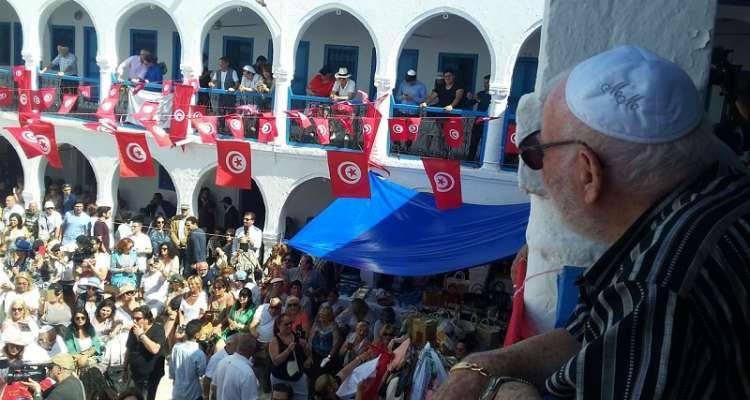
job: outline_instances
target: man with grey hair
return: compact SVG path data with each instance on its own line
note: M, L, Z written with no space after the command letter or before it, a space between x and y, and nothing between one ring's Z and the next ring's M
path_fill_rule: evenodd
M449 378L433 398L439 400L456 398L535 399L542 391L557 397L609 399L620 398L750 398L750 345L746 339L750 331L750 305L743 293L750 291L750 244L750 176L723 144L717 141L702 117L701 99L690 77L676 65L642 48L626 46L604 52L578 64L555 86L544 104L542 131L528 136L519 147L525 164L541 173L545 188L567 225L583 236L607 244L608 250L581 276L579 303L564 327L498 350L470 355L453 367Z
M257 341L252 335L246 334L238 334L237 345L235 352L221 361L217 367L215 375L215 385L217 392L217 400L235 400L254 399L258 398L258 381L252 369L252 358L256 351L257 347Z

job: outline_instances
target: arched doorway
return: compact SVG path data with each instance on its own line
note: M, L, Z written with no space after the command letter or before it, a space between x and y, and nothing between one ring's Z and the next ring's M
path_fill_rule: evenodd
M7 195L13 194L13 188L18 187L24 183L24 175L20 159L15 149L8 140L1 136L0 137L0 198L4 200Z
M309 81L326 65L334 74L341 68L346 68L356 89L369 94L369 98L375 96L374 78L377 58L375 45L372 35L362 21L346 10L327 10L308 21L298 37L295 57L295 69L292 85L291 108L297 110L308 110L313 117L328 118L331 112L330 101L327 95L315 94L321 100L311 101L299 97L307 95L306 88ZM362 139L358 118L354 119L352 133L348 135L341 125L332 118L328 119L332 146L361 149ZM291 141L306 143L316 143L313 127L303 131L295 124L291 124L289 128ZM359 116L364 115L364 106L354 106L354 113Z
M154 159L154 165L156 172L156 177L126 178L118 178L117 189L117 222L133 218L142 219L144 226L149 226L156 215L161 212L169 219L177 212L178 200L173 181L167 170L158 162ZM154 199L161 197L161 202Z
M236 228L242 223L234 223L238 226L227 226L224 220L225 206L224 198L230 199L231 203L238 210L240 218L244 212L254 212L256 216L255 225L262 230L265 226L266 206L262 193L255 180L252 181L252 190L243 190L214 185L216 169L212 168L200 178L193 194L193 206L200 225L222 230L229 228Z
M50 199L56 201L56 196L60 196L62 188L64 184L70 184L77 199L80 199L85 205L96 203L97 195L97 184L96 177L91 165L86 157L75 147L66 143L58 145L58 149L63 168L59 169L54 168L47 164L44 168L44 200Z
M423 116L416 140L392 143L391 153L421 156L426 155L435 157L456 158L466 161L480 161L485 132L484 126L474 124L478 112L485 114L489 103L483 96L479 102L480 94L487 94L490 72L492 68L489 49L481 33L471 22L455 14L440 13L427 18L417 25L401 44L394 90L394 104L393 112L395 116ZM440 100L431 104L435 108L427 112L419 108L419 103L424 101L414 83L405 83L409 70L416 72L416 80L424 85L426 95L443 85L444 75L451 75L455 82L452 86L463 90L463 95L457 103L452 100L459 95L446 100ZM464 141L459 149L450 149L443 138L441 116L464 117ZM452 101L454 112L450 115L444 115L439 112Z
M98 86L100 77L98 65L96 59L98 48L97 32L93 22L84 8L75 1L63 1L55 7L44 11L41 16L47 16L40 27L40 35L42 42L42 66L46 67L59 53L58 45L68 47L68 52L76 57L76 63L63 72L72 76L64 82L56 75L59 70L59 65L53 66L49 74L40 74L40 87L59 86L66 83L70 86L74 86L78 84L77 80L83 78L90 84Z
M138 54L142 50L147 50L157 58L157 63L165 63L164 79L179 79L181 76L179 68L181 56L181 39L177 28L169 13L156 4L140 4L125 14L118 23L117 53L120 62L130 56Z
M304 227L308 222L331 204L335 199L331 191L330 179L320 177L311 179L302 183L293 190L287 198L281 213L281 222L284 227L284 238L288 239L292 237Z
M7 1L0 0L0 69L7 70L0 75L0 85L5 86L12 86L13 81L9 72L11 66L25 64L21 54L23 36L21 23L15 10Z

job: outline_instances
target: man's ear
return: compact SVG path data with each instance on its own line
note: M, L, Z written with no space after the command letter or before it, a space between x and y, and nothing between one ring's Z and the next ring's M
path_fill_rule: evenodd
M604 182L603 169L602 165L597 155L587 148L584 148L579 151L577 158L578 176L578 180L583 192L583 199L586 204L594 204L601 196Z

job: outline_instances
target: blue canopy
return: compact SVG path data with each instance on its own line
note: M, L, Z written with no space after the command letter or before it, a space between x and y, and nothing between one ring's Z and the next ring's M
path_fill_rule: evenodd
M371 199L339 198L304 227L288 244L311 255L361 269L393 275L418 276L454 271L504 258L516 253L525 242L525 233L529 212L529 204L495 205L481 205L465 204L457 209L442 211L435 208L433 196L406 188L370 173Z

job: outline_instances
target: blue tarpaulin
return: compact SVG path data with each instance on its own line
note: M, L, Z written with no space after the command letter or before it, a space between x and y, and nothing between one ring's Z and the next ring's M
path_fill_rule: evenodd
M357 268L385 274L408 276L421 276L453 271L486 263L513 255L525 242L525 233L529 212L529 204L493 205L464 204L461 208L443 211L436 209L432 194L421 193L394 183L370 172L371 199L339 198L308 224L287 244L311 255Z

